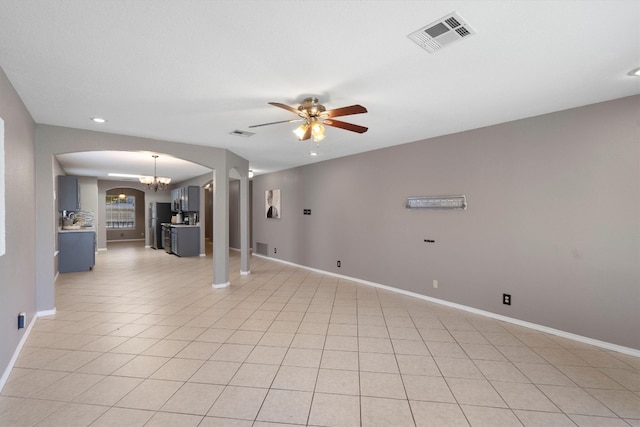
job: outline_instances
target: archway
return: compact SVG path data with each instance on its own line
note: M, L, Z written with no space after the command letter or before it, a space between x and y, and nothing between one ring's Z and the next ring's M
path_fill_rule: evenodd
M36 214L36 234L37 238L36 253L37 268L36 275L36 305L39 312L55 311L54 283L55 277L54 259L56 231L55 195L53 157L57 154L81 151L98 151L102 150L131 151L143 150L164 153L205 166L213 170L212 178L214 183L214 225L213 287L225 287L229 285L228 234L228 175L231 168L236 169L248 189L248 161L224 149L121 135L96 132L45 125L36 125L36 202L39 208ZM242 264L241 272L249 273L248 255ZM247 201L243 206L248 208L248 191L244 190L243 194ZM248 243L241 251L248 254Z

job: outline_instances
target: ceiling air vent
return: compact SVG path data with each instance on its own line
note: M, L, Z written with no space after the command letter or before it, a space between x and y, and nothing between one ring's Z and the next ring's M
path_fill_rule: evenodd
M252 136L256 134L251 132L239 130L235 130L231 132L230 133L230 134L236 136L243 137L247 138Z
M463 38L476 34L474 30L458 15L454 12L426 26L419 29L408 35L409 38L428 52L433 53L446 46Z

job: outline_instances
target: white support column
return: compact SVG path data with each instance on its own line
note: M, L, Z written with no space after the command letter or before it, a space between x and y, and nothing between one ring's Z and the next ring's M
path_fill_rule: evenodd
M228 201L229 185L228 172L226 167L222 168L218 168L214 170L213 191L214 206L213 207L213 263L214 275L213 288L223 288L229 286L229 230L229 205Z
M250 237L250 221L249 208L250 204L248 171L243 171L240 181L240 223L241 253L241 262L240 271L241 275L248 275L250 272L250 250L251 246Z

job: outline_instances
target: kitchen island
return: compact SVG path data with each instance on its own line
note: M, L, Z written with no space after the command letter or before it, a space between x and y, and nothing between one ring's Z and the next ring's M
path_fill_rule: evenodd
M95 264L95 246L96 235L94 227L83 227L72 229L66 229L61 226L58 230L58 269L59 273L63 273L85 271L91 270Z

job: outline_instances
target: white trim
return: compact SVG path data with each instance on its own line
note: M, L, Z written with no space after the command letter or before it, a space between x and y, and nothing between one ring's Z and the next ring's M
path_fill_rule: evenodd
M55 315L57 311L55 307L53 309L49 310L38 311L36 314L37 318L41 317Z
M215 284L215 283L211 286L215 289L219 289L228 287L230 284L230 282L228 280L227 282L220 284Z
M13 354L13 355L0 379L0 392L5 385L12 370L23 347L26 342L29 335L38 317L37 313L32 319L21 338Z
M266 256L257 254L252 254L255 256L320 273L348 280L412 297L454 308L524 327L569 339L591 345L625 354L640 358L640 350L598 340L564 331L506 316L455 303L435 298L401 289L331 272L313 268Z
M238 248L229 247L229 249L233 251L239 252L242 250ZM251 248L249 248L249 252L253 252L253 249Z
M199 256L202 257L206 257L206 253L200 253Z
M97 252L106 251L107 251L107 248L99 248L98 247Z
M241 270L240 273L241 276L248 275L252 272L250 270L246 271Z

